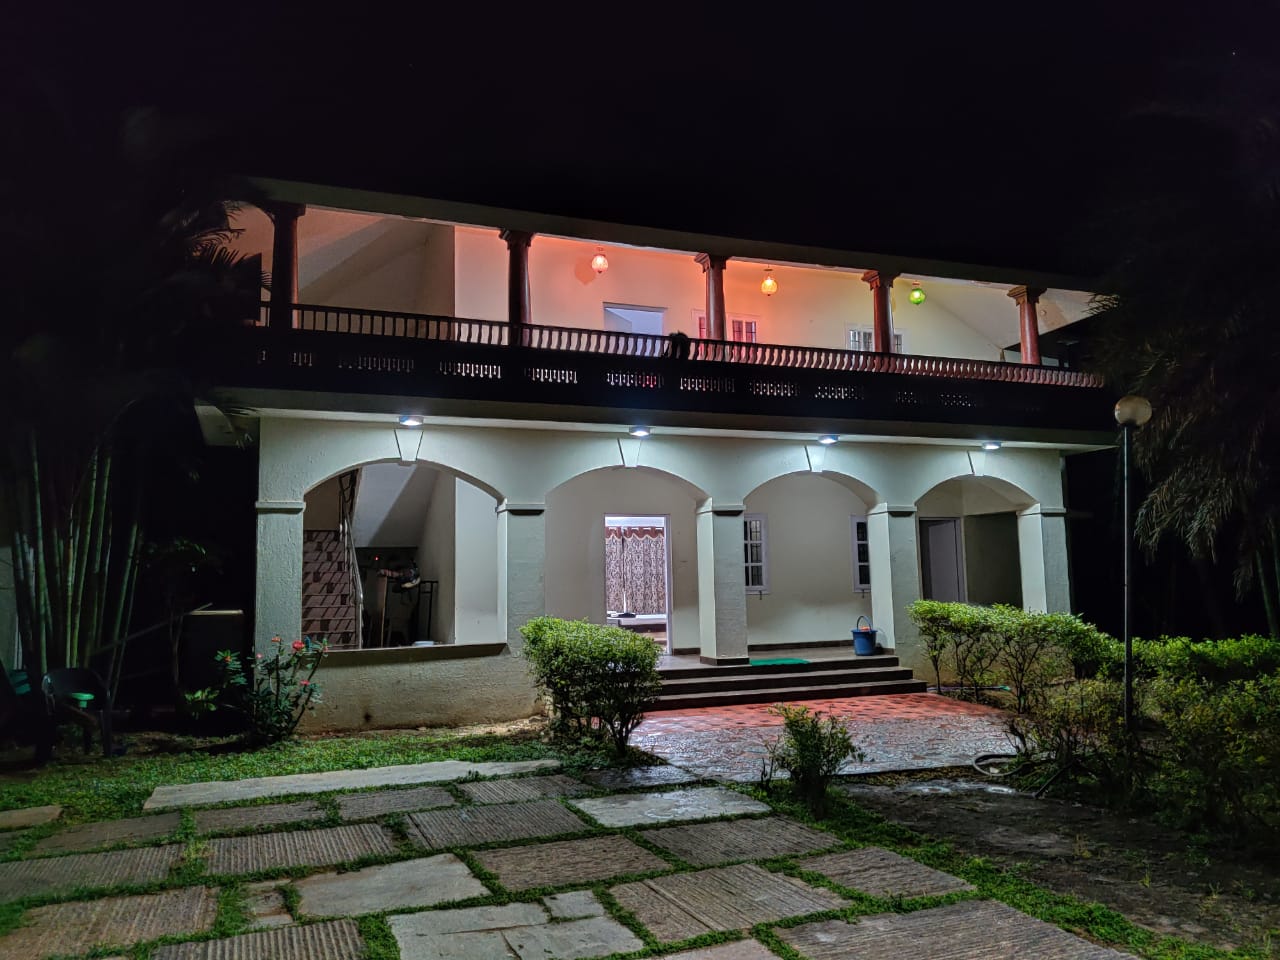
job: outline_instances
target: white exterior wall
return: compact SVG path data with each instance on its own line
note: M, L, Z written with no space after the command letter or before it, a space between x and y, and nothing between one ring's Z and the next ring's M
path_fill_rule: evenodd
M769 592L761 595L748 594L746 602L748 633L752 644L851 639L850 635L859 615L872 615L870 592L855 590L854 583L851 515L867 516L868 505L840 483L818 475L798 474L771 481L746 497L745 512L767 515L767 559Z
M498 618L497 584L498 554L498 528L497 503L493 497L464 480L453 480L455 517L454 596L454 643L487 643L502 640Z
M801 640L843 636L858 607L851 588L849 514L866 505L871 537L873 618L882 640L912 666L921 665L904 607L920 593L914 505L937 485L956 477L976 477L971 448L919 442L844 442L825 450L796 439L660 435L640 443L614 433L439 425L409 431L388 423L266 416L261 421L257 643L297 632L300 615L302 503L308 489L353 466L376 462L416 462L438 467L478 488L469 521L455 504L454 523L459 541L484 501L496 503L493 599L495 633L518 651L520 624L541 612L598 619L603 617L603 518L606 513L670 514L672 521L675 643L722 659L744 656L746 640L778 641L793 629ZM980 488L1004 495L1012 488L1030 505L1019 519L1024 603L1062 610L1069 596L1059 450L1006 448L982 460ZM741 515L750 499L782 513L803 508L822 516L834 531L829 534L807 515L789 520L839 566L838 597L816 611L809 578L782 573L773 554L768 619L746 602L741 573ZM530 700L523 672L492 665L510 651L453 662L459 684L471 672L510 680L504 696L517 712ZM806 563L795 543L779 548L775 519L770 526L771 550L785 550L798 575ZM335 654L326 671L332 696L341 696L344 654ZM424 706L411 722L433 722L434 713ZM481 643L488 629L477 625L473 639ZM352 684L358 679L357 659L350 659ZM477 552L466 563L489 563ZM487 532L474 537L477 548L489 537Z
M456 481L447 474L432 471L437 477L426 507L417 554L420 572L424 579L437 581L437 593L433 602L431 635L435 643L449 644L456 641L455 597L456 509Z

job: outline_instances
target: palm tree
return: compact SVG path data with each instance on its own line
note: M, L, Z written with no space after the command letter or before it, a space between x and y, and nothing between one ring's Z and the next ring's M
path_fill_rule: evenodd
M1195 556L1233 563L1238 596L1259 589L1271 635L1280 638L1280 307L1271 285L1280 257L1280 113L1252 111L1232 116L1220 104L1251 103L1248 98L1217 97L1211 111L1161 111L1163 128L1200 145L1194 167L1147 178L1106 226L1118 253L1103 296L1096 305L1104 332L1097 354L1117 388L1147 396L1155 411L1150 423L1135 434L1135 457L1151 485L1138 517L1138 537L1149 550L1165 537L1180 539Z
M5 275L0 281L0 404L0 515L10 529L19 624L26 666L32 673L60 666L87 666L104 651L109 674L116 674L128 625L141 541L140 510L150 469L147 457L163 454L164 438L154 432L160 406L190 403L221 332L254 315L263 278L259 262L229 251L231 200L247 191L191 167L193 139L174 136L153 114L132 113L121 124L98 128L68 123L54 104L41 100L41 108L10 128L7 156L18 160L17 176L0 184Z

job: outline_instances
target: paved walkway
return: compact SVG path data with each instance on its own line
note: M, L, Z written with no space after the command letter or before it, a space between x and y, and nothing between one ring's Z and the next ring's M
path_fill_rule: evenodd
M401 960L584 960L640 950L651 935L668 960L767 960L775 954L751 939L691 950L688 940L717 932L744 938L757 924L768 924L806 960L943 955L958 960L1014 956L1036 960L1102 960L1121 956L997 902L982 900L972 884L886 849L850 847L831 833L781 817L767 805L724 786L679 782L689 775L668 766L579 778L544 768L491 764L484 769L498 779L476 781L460 768L446 781L440 766L338 772L327 797L266 804L255 802L298 784L297 778L264 778L227 784L211 795L162 787L156 794L172 812L76 826L31 828L50 834L37 843L19 838L0 863L0 901L21 907L21 924L0 936L0 958L101 957L108 949L156 960L363 960L370 930L395 943ZM936 762L951 750L970 752L1001 723L999 713L924 695L817 704L847 720L860 737L912 737L919 755L893 761ZM642 738L675 742L704 737L726 742L775 730L778 722L760 707L664 714L646 723ZM903 902L947 894L959 902L902 912ZM610 914L610 900L630 912L627 925ZM244 804L208 809L211 796ZM11 818L19 826L53 813Z
M847 773L885 772L967 765L977 754L1010 751L1011 743L1005 729L1006 714L1000 710L927 693L806 701L808 708L842 719L865 756L865 761L846 765ZM706 777L739 782L758 780L769 743L777 737L783 720L770 712L768 703L661 712L643 721L633 738L634 745Z

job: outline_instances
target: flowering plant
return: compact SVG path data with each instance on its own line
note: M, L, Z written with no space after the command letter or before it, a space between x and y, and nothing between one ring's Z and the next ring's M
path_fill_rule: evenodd
M327 654L327 641L304 637L287 645L278 636L272 638L272 652L265 656L260 652L247 664L242 664L240 655L228 650L216 653L220 676L217 686L187 695L189 701L196 700L203 709L227 708L243 714L248 722L251 742L272 743L292 737L306 710L313 708L320 698L320 689L314 678L320 662Z

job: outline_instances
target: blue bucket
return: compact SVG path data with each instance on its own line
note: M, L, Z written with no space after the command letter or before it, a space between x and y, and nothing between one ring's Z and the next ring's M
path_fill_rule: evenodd
M876 653L878 632L871 624L869 619L864 615L859 617L855 628L851 631L854 644L855 656L870 656ZM866 626L861 625L865 619Z

